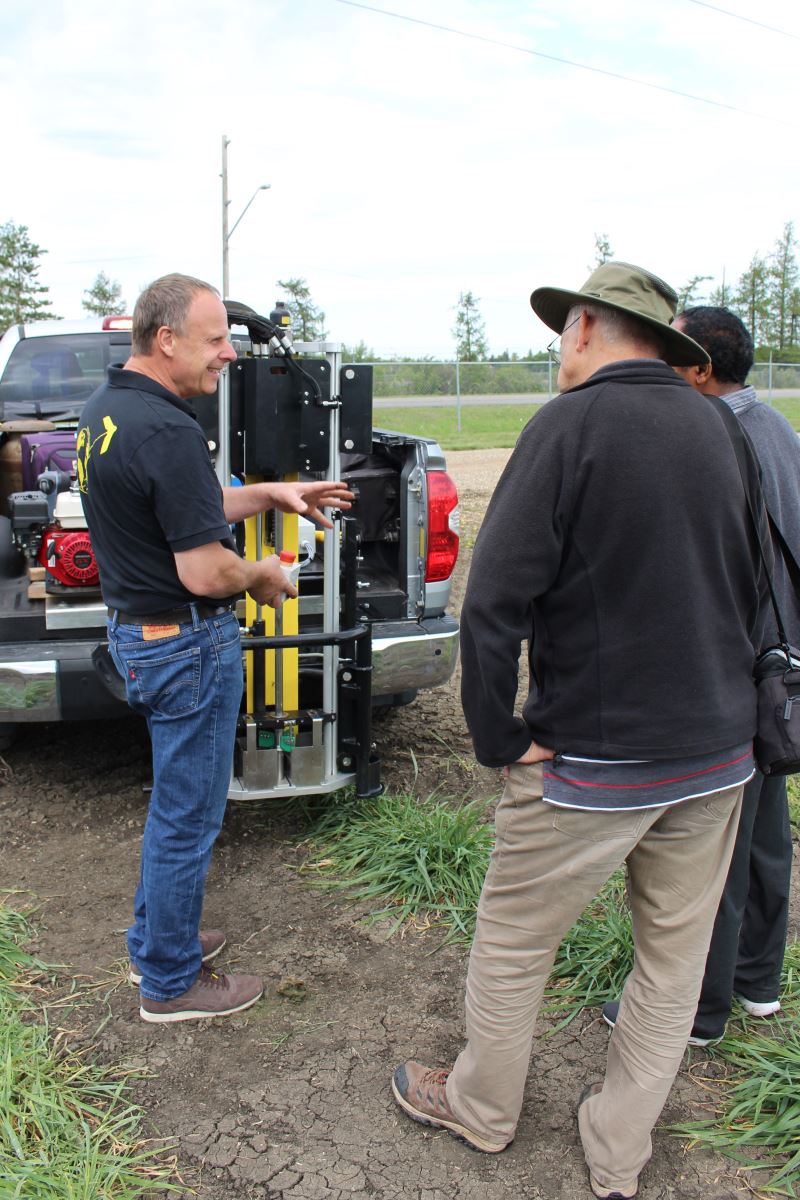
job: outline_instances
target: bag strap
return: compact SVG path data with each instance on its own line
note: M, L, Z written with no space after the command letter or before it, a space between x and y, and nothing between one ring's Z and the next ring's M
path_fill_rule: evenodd
M733 446L742 481L750 517L766 579L776 622L780 644L788 656L790 649L775 591L761 534L761 527L757 518L748 466L755 456L750 443L738 420L728 405L721 398L709 393L703 393L704 397L714 404L720 414ZM757 490L756 500L766 513L768 528L776 534L780 549L793 583L797 587L800 580L800 569L783 537L767 511L760 485L756 477L755 483Z
M791 581L796 592L800 595L800 566L797 562L783 535L767 509L767 514L770 530L781 551Z

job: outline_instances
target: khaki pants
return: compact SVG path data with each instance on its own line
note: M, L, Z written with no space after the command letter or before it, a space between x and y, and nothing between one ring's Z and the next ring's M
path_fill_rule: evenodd
M542 766L512 766L496 816L496 842L482 891L467 980L466 1009L467 1045L458 1058L447 1083L447 1099L458 1118L488 1140L504 1146L514 1135L528 1070L534 1026L555 953L563 937L614 870L627 860L636 962L623 992L618 1022L611 1038L603 1091L581 1106L580 1132L589 1169L602 1186L629 1192L651 1153L651 1134L681 1063L696 1010L712 928L732 852L742 798L742 787L661 808L622 812L592 812L557 808L542 801Z

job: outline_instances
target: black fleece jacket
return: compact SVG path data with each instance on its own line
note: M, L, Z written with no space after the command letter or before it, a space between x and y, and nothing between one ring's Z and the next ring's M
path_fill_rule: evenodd
M629 360L605 366L584 383L551 400L526 426L493 495L476 543L461 620L463 706L478 760L488 766L508 765L527 750L532 739L556 751L601 757L666 759L712 752L747 741L755 731L756 697L751 673L765 611L763 583L740 475L728 434L716 409L659 360ZM531 685L521 719L514 715L520 646L528 638Z

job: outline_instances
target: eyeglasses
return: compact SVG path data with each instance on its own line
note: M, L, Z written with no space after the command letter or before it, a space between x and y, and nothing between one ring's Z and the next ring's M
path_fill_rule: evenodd
M583 314L581 313L563 329L561 333L556 336L546 348L547 352L555 364L560 364L561 360L561 348L560 343L564 333L575 324L578 322Z

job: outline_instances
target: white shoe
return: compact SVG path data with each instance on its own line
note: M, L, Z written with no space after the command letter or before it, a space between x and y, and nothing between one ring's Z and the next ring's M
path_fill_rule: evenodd
M750 1016L758 1018L765 1018L773 1015L781 1009L781 1005L779 1000L775 1000L766 1002L758 1002L750 1000L739 994L735 993L735 997L738 1002Z

